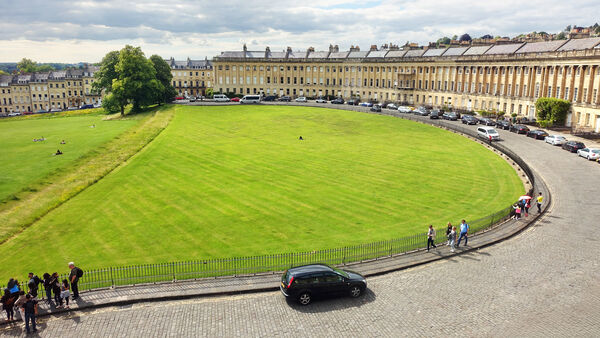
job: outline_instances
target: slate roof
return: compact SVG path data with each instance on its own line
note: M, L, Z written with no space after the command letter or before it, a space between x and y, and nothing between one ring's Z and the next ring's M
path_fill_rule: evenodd
M386 54L386 58L399 57L403 57L406 52L406 50L393 50L395 51L390 51Z
M443 55L444 56L458 56L463 55L463 53L470 47L455 47L453 48L448 48L446 51Z
M0 75L0 86L8 86L12 81L13 80L13 76L11 75Z
M306 52L300 51L290 51L288 54L288 58L292 58L297 59L305 58L306 54Z
M558 51L580 50L593 48L600 44L600 37L593 37L595 38L573 39L569 40L569 41L559 48L558 47Z
M491 45L487 45L483 46L473 46L466 50L463 55L483 55L486 51L490 49Z
M326 58L328 57L330 52L328 51L314 51L316 52L311 52L308 54L308 58L310 59L321 58Z
M547 52L554 51L563 45L567 41L563 40L556 40L552 41L547 41L541 42L527 43L519 49L516 53L532 53Z
M495 45L486 52L485 51L485 55L507 54L512 54L517 50L524 44L520 43L518 44L507 44Z
M446 50L446 48L440 48L436 49L428 49L423 55L424 57L428 57L441 56Z
M349 52L350 51L344 51L342 52L334 52L330 53L329 57L330 59L337 58L344 58L344 59L348 56Z
M348 58L363 58L367 56L369 51L353 51L349 53Z
M388 50L373 50L372 52L371 50L367 56L367 58L374 58L385 57L385 56L388 52Z
M424 54L424 50L420 49L413 49L415 50L410 50L405 53L403 57L418 57L423 55Z
M220 57L231 58L243 58L245 54L244 55L244 51L226 51L221 53Z
M268 54L268 58L285 58L286 56L286 52L271 52Z

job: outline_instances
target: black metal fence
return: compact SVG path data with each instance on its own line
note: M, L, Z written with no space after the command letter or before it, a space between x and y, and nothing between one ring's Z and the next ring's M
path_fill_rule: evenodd
M273 273L298 265L316 263L323 263L336 265L373 260L404 254L424 248L426 244L427 235L423 233L415 235L375 242L330 249L303 252L232 258L186 261L102 268L93 270L87 270L79 283L80 290L87 290L139 284L167 282L225 276L237 276ZM477 233L487 229L510 216L512 209L511 205L491 215L475 220L469 221L470 232ZM413 115L394 112L383 112L386 114L436 125L477 138L476 131L457 125L452 125L436 121L424 120ZM520 166L533 186L534 176L528 165L517 155L502 145L495 142L490 146L503 153ZM438 228L436 242L441 243L446 242L445 232L446 228ZM43 297L44 293L42 285L38 296ZM27 279L24 279L22 285L26 289ZM351 110L359 110L358 107L347 107ZM69 276L65 274L60 276L61 280Z

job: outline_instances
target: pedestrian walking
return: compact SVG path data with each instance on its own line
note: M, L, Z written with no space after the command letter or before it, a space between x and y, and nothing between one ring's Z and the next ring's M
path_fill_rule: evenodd
M468 236L469 226L464 219L463 219L461 223L460 231L460 235L456 246L458 248L460 245L462 239L465 238L465 246L469 245L468 244Z
M0 300L5 311L7 316L7 322L13 321L14 319L14 308L13 308L16 297L11 294L9 290L4 290L4 294Z
M516 206L515 213L515 219L518 220L521 218L521 207L518 203Z
M541 206L543 202L543 199L542 192L539 192L539 194L537 198L536 197L536 201L538 212L539 213L541 213Z
M33 332L37 332L35 316L36 316L38 311L38 307L37 300L31 297L31 295L27 294L26 301L22 306L23 311L25 315L25 327L28 334L30 333L30 328L29 324L31 321Z
M39 285L41 282L40 278L36 275L34 275L31 271L28 275L29 279L28 283L29 293L35 298L37 298Z
M57 306L60 304L60 294L61 290L59 276L57 272L54 272L51 277L50 282L51 287L54 295L54 301Z
M61 287L60 300L61 298L60 305L56 308L62 308L63 304L63 300L66 302L65 309L69 309L69 299L70 295L69 284L67 279L63 279Z
M429 251L431 246L437 250L437 247L434 242L435 240L436 233L435 230L432 225L430 225L427 234L427 251Z
M528 216L530 205L530 200L525 200L524 203L524 211L525 217L529 217Z
M43 283L46 294L47 299L47 303L49 304L53 303L51 302L52 296L52 292L51 277L49 273L44 273L43 276Z
M450 250L451 252L455 252L456 234L456 226L452 227L449 237L450 243Z
M78 283L79 279L83 276L83 270L75 266L74 262L69 262L68 266L71 270L69 277L69 280L71 285L71 289L73 293L73 300L75 300L80 297L79 296Z
M22 320L25 321L25 317L24 310L22 307L25 303L27 300L26 296L24 291L19 291L18 297L14 303L15 309L17 309Z
M448 222L446 232L446 236L448 240L447 244L445 245L449 246L450 244L450 234L452 230L452 226L450 222Z

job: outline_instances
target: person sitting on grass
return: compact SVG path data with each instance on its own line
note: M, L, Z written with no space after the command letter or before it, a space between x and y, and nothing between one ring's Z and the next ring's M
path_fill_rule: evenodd
M62 144L66 144L65 140L63 140L59 143Z
M57 155L61 155L64 153L60 151L60 150L59 148L55 154L54 153L55 157Z
M304 140L302 136L301 137L300 135L299 140Z

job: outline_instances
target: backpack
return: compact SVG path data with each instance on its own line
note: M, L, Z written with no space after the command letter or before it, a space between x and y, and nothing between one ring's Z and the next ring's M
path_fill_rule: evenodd
M76 275L79 279L80 278L82 277L84 273L82 269L78 268L77 269Z

